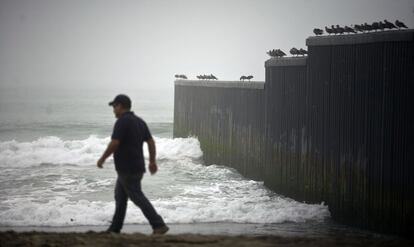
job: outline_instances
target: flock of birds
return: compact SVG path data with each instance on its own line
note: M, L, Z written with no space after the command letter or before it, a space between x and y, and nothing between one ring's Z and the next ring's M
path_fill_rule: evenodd
M404 24L404 23L398 20L397 20L393 23L385 19L384 21L374 22L371 24L366 23L362 24L356 24L350 27L351 26L346 26L342 27L338 25L333 25L332 24L330 28L326 26L325 25L325 30L328 35L335 34L342 34L346 33L348 34L362 32L362 33L366 32L377 31L383 31L386 29L390 30L395 29L409 28ZM323 35L324 33L323 29L315 28L313 31L315 35Z
M291 49L290 50L290 54L293 56L304 56L308 54L306 50L302 48L298 49L294 47ZM267 54L272 57L282 57L286 56L286 53L279 49L275 49L268 51Z
M176 73L175 78L180 79L188 79L186 75L182 74L177 74Z
M196 79L203 80L218 80L218 78L212 74L208 75L201 75L195 76L198 78Z
M199 75L195 77L200 80L218 80L218 78L212 74L208 75ZM254 78L252 77L254 76L250 75L247 76L244 75L240 77L240 81L244 81L247 80L249 81ZM175 77L177 79L188 79L188 77L186 75L182 74L176 74Z
M402 21L397 20L393 23L385 19L384 21L374 22L371 24L366 23L362 24L358 24L347 26L342 27L338 25L331 25L331 27L325 26L325 31L328 35L335 34L333 35L340 34L362 33L374 31L382 31L386 29L390 30L397 29L408 28ZM303 48L298 49L294 47L290 49L290 54L293 56L305 56L309 53ZM286 53L279 49L272 49L267 52L268 55L272 57L282 57L286 56ZM212 74L208 75L198 75L196 79L203 80L217 80L219 79ZM318 28L312 30L316 36L324 34L324 30ZM240 81L250 80L254 77L251 75L246 76L244 75L240 77ZM186 75L182 75L177 74L174 78L181 79L187 79Z
M376 31L382 31L386 29L390 30L397 29L408 28L402 21L397 20L393 23L385 19L384 21L374 22L371 24L366 23L358 25L358 24L347 26L342 27L338 25L333 25L332 24L330 28L325 25L325 30L328 35L335 34L333 35L340 34L363 33L367 32ZM289 51L292 56L304 56L308 54L307 51L302 48L298 49L294 47ZM271 57L282 57L286 56L286 53L279 49L268 50L267 54ZM315 35L324 35L324 30L317 28L316 27L313 31Z

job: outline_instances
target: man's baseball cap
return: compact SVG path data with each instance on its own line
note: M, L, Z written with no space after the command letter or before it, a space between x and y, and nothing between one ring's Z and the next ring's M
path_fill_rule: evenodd
M131 108L131 102L130 98L126 95L122 94L120 94L116 96L113 101L109 102L109 106L112 106L116 104L119 104L123 106L128 109Z

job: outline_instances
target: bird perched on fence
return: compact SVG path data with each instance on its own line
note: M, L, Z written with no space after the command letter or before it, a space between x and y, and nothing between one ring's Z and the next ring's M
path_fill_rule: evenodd
M266 53L270 56L273 57L282 57L286 55L284 52L279 49L272 49L274 50L270 50Z
M382 31L385 29L385 25L381 20L378 24L378 29Z
M384 21L385 28L392 29L397 28L394 24L390 22L386 19Z
M403 28L408 28L404 23L398 20L397 21L396 19L395 24L398 28L398 29Z
M294 47L290 49L290 54L294 56L297 55L299 55L299 50L296 48Z
M339 33L335 26L333 25L331 25L331 29L333 34L335 34L335 35Z
M282 51L283 50L278 49L277 48L277 53L279 57L282 57L287 55Z
M299 50L299 55L300 55L304 56L308 54L309 53L305 50L301 48Z
M377 31L379 28L379 23L377 22L373 22L371 25L371 30Z
M356 31L352 28L348 26L345 26L344 29L345 32L348 33L356 33Z
M246 76L245 77L244 75L240 77L240 79L241 81L248 80L250 81L253 77L252 75Z
M357 32L363 32L364 31L362 26L357 24L354 25L354 30Z
M328 26L325 26L325 30L329 35L333 33L333 30L332 29L327 27Z
M175 78L180 79L188 79L186 75L180 74L182 75L177 74L176 73Z
M344 28L338 25L336 25L336 30L339 34L343 34L345 32Z
M373 27L365 22L363 25L363 29L364 31L368 31L368 32L373 30Z
M199 79L206 80L217 80L219 79L212 74L209 75L201 75L195 76Z
M313 31L315 35L322 35L323 34L323 30L322 30L318 28L314 28Z
M277 57L277 53L275 49L271 50L270 50L266 53L270 56L273 57Z

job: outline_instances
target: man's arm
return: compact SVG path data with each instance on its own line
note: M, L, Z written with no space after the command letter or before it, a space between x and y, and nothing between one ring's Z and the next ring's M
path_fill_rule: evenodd
M155 141L151 138L147 140L148 149L149 153L149 169L151 174L155 174L157 172L158 168L156 162L156 150Z
M112 139L105 151L101 157L97 162L97 166L100 168L102 168L105 161L110 155L116 151L119 145L120 141L116 139Z

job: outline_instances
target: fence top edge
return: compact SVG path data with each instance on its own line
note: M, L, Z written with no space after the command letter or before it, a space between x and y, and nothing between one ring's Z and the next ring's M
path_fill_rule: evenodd
M175 80L174 82L176 86L188 86L205 87L209 87L230 88L234 88L253 89L264 89L264 86L265 82L263 81L224 81L216 80L218 81L206 80Z
M383 31L364 33L353 34L339 35L332 35L314 36L306 38L306 46L318 46L341 45L347 45L360 44L381 42L404 41L414 41L414 29L406 29L404 30L395 30Z
M279 67L298 66L305 66L307 61L307 57L305 56L303 57L289 57L273 58L269 59L266 61L265 62L265 67Z

